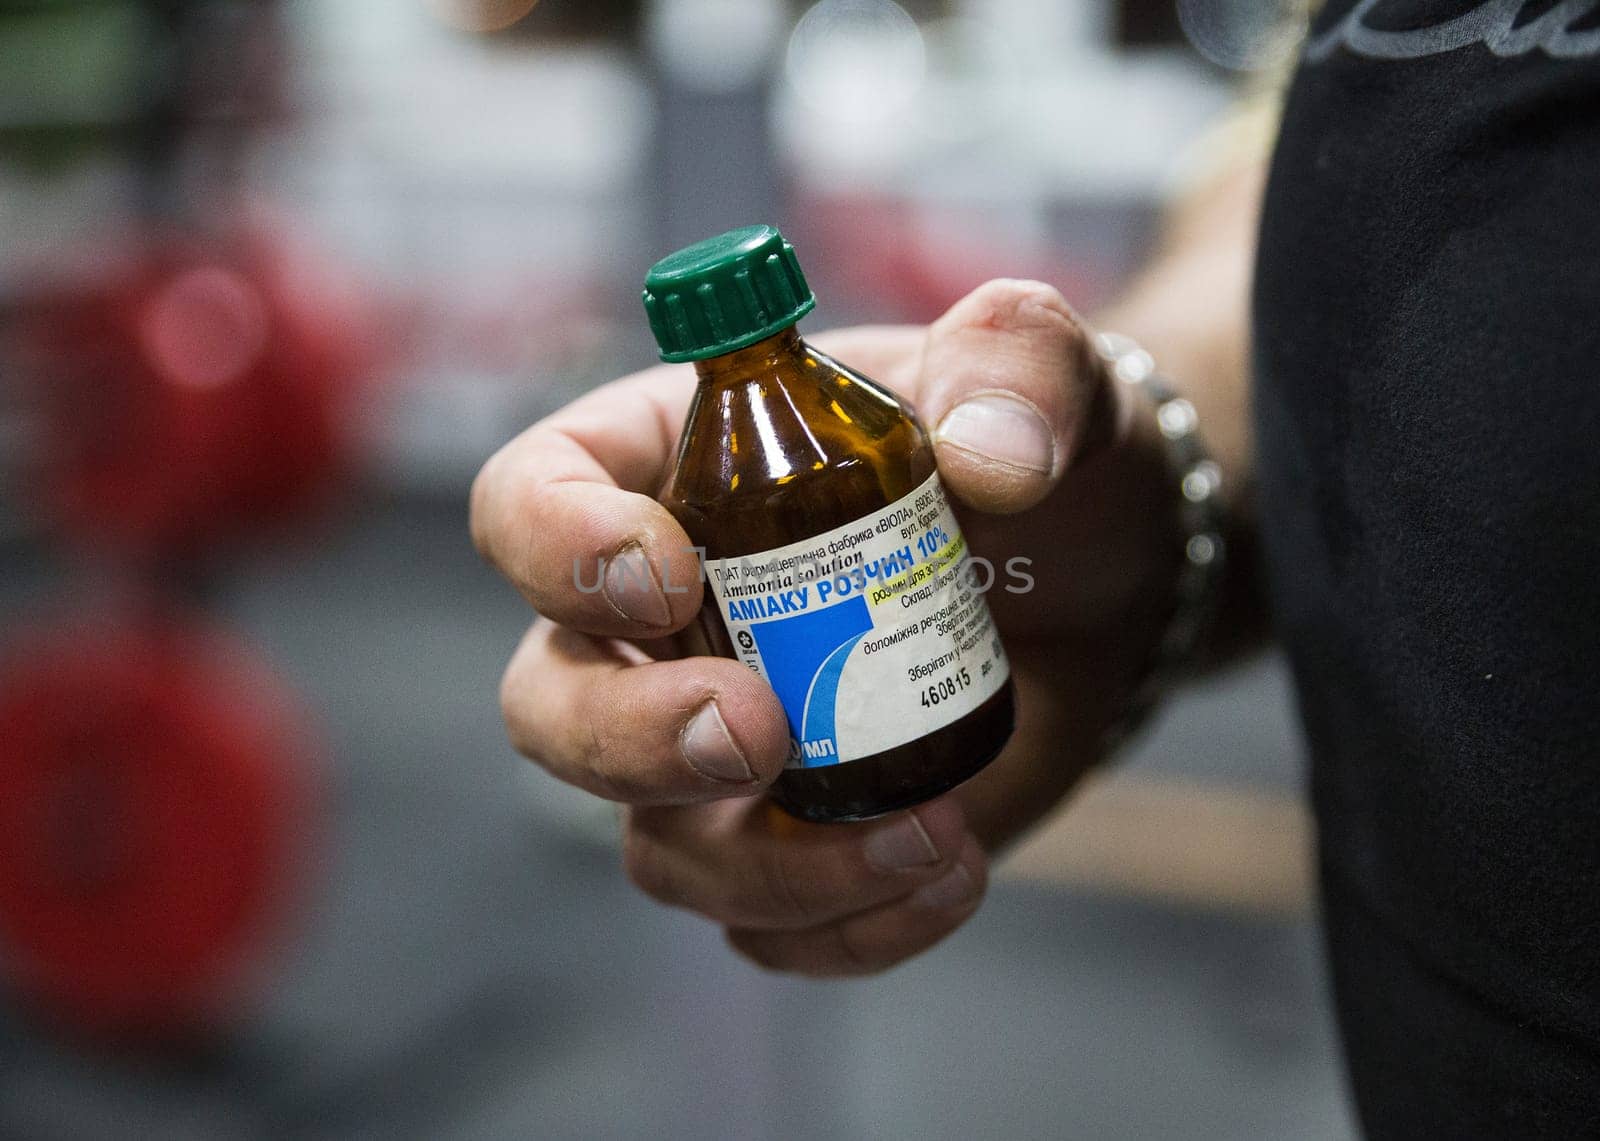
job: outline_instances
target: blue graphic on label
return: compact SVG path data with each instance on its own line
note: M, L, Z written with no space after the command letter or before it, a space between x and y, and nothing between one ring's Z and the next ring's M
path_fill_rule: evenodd
M751 624L750 630L769 682L778 695L799 740L802 759L806 764L833 763L837 758L837 744L834 733L836 693L846 654L873 625L866 602L858 597L841 604L799 616Z
M871 516L782 548L730 559L706 560L707 577L738 656L772 685L788 717L791 735L790 767L816 767L856 760L917 739L962 717L1000 690L1010 671L983 596L973 585L966 546L936 475L914 492Z

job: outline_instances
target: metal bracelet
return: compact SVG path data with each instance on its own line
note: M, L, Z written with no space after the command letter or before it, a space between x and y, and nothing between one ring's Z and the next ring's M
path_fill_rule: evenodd
M1182 548L1171 613L1126 710L1101 736L1106 754L1118 748L1146 722L1165 693L1191 669L1216 618L1226 560L1226 519L1222 499L1222 472L1200 438L1197 411L1157 370L1152 356L1128 336L1101 332L1094 337L1094 347L1116 382L1152 402L1179 495Z

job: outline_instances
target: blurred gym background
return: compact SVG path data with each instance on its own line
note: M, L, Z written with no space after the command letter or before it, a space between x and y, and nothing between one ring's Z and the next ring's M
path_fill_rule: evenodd
M657 254L734 225L771 219L797 241L822 304L810 325L928 319L988 276L1041 276L1092 313L1141 260L1166 199L1247 77L1284 48L1251 0L0 0L0 1138L838 1138L1349 1139L1349 1124L1322 982L1300 761L1282 668L1271 658L1180 698L1126 759L1006 863L979 918L937 951L880 979L839 985L777 979L741 964L710 927L636 897L619 874L612 816L511 755L495 707L498 673L530 615L476 559L466 538L465 491L480 461L523 426L594 384L650 362L638 282Z

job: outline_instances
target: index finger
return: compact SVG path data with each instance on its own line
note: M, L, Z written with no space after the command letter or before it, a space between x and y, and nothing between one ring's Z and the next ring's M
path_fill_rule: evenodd
M685 531L654 497L666 478L695 383L693 370L682 366L658 367L600 387L524 431L490 458L474 482L471 495L471 531L477 550L526 596L538 612L566 626L593 634L628 637L658 636L685 626L700 608L702 591L698 561Z
M688 536L655 497L667 480L696 382L691 366L659 366L602 386L529 428L494 455L476 478L471 494L471 528L477 550L526 596L538 612L566 626L592 634L625 637L661 636L688 624L703 600L700 567ZM862 327L818 334L814 342L904 393L913 384L925 330L912 327Z

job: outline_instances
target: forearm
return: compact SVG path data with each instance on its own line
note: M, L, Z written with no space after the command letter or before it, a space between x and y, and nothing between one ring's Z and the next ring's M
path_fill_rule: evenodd
M1267 633L1266 606L1257 580L1250 408L1249 296L1264 165L1256 162L1210 181L1173 211L1159 252L1117 305L1096 316L1095 327L1128 334L1148 349L1160 368L1195 406L1205 442L1223 470L1231 557L1213 635L1200 667L1222 664L1263 645ZM1175 517L1136 506L1176 493L1176 483L1149 461L1162 448L1149 409L1142 409L1127 440L1076 480L1094 482L1094 499L1151 525L1120 530L1116 560L1128 564L1120 577L1139 583L1115 624L1116 636L1100 640L1057 629L1008 640L1022 713L1013 742L999 761L962 789L961 798L974 831L992 852L1003 848L1055 806L1087 770L1106 758L1103 734L1120 716L1149 662L1146 647L1159 637L1167 610L1161 599L1166 580L1159 574L1140 575L1135 569L1169 546L1162 529L1176 525ZM1087 599L1101 599L1101 590L1085 589ZM1074 573L1071 579L1084 589L1086 576Z

